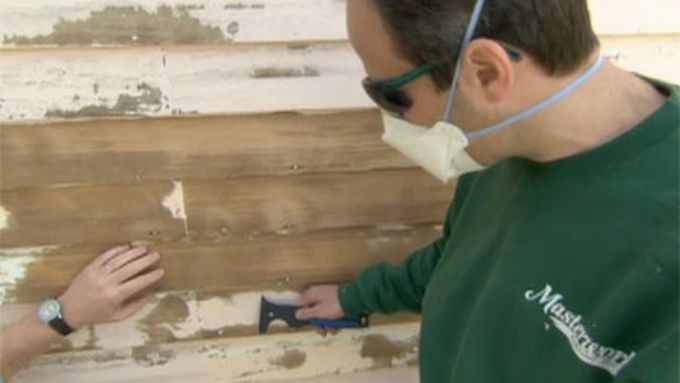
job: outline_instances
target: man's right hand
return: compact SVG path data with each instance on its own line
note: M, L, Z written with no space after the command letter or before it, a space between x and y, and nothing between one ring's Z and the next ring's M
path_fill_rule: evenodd
M302 302L302 307L296 311L296 315L297 319L306 321L312 318L327 319L341 319L344 315L338 296L339 285L318 285L310 288L303 293ZM328 330L332 333L337 332L327 329L316 329L320 334L325 335Z

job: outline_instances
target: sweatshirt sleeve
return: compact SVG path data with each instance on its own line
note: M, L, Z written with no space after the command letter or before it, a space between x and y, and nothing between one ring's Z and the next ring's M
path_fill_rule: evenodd
M398 267L383 263L371 266L360 273L353 282L341 285L338 291L338 295L341 306L345 315L352 316L374 312L389 314L400 311L421 312L422 301L431 277L434 272L445 249L453 220L453 212L460 209L469 189L469 182L466 175L458 182L455 193L455 197L448 210L444 224L442 237L425 247L412 253Z
M403 262L397 266L392 266L384 263L371 266L360 273L354 281L341 286L338 293L340 302L345 315L354 316L364 313L378 312L385 314L390 314L399 311L408 311L420 313L422 300L431 276L437 265L446 242L446 236L413 253Z

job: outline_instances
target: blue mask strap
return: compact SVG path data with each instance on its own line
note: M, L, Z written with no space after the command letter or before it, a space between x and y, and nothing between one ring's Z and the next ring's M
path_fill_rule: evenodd
M599 57L595 64L588 69L584 74L569 84L547 99L531 107L524 111L488 127L471 132L465 134L468 139L472 139L498 131L512 124L529 117L546 108L560 101L569 95L597 73L603 66L605 61L604 57Z
M457 58L456 63L455 70L453 78L449 97L443 121L449 122L451 121L453 105L455 97L457 85L461 74L463 54L464 51L472 39L475 30L479 22L485 2L485 0L477 0L472 13L468 27L464 36L460 51Z

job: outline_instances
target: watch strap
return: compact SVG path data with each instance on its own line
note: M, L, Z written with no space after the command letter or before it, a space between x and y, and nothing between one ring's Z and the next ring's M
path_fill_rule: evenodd
M63 336L66 336L74 332L74 329L63 319L64 318L60 316L51 320L48 324L55 331Z

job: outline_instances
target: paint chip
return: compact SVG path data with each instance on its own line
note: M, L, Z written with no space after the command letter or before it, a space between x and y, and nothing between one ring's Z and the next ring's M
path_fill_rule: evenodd
M181 181L173 181L173 190L167 195L165 197L162 202L162 206L166 208L171 214L173 218L179 220L183 221L185 230L185 235L188 235L188 226L186 210L185 205L183 185Z
M47 247L18 248L12 249L0 249L0 305L11 302L12 300L12 294L18 283L25 279L28 268L40 258L45 253L53 250L57 248L56 246L51 246Z
M9 225L9 219L11 215L11 213L7 210L4 207L0 206L0 230L8 229Z

